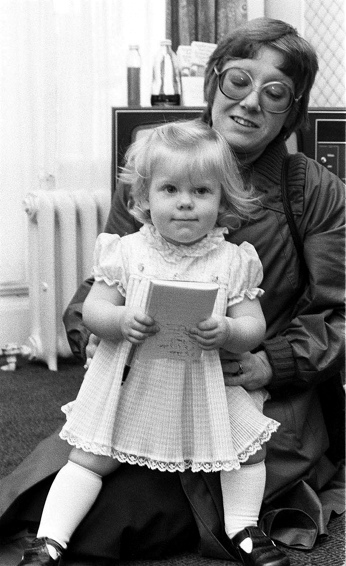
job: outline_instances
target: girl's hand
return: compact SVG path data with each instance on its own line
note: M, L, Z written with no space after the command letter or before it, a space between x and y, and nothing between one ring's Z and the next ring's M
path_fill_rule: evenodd
M214 315L208 319L199 323L197 326L190 329L189 334L199 345L202 349L207 350L217 349L221 347L229 337L229 330L226 318L227 317Z
M138 309L130 308L124 308L120 321L120 327L123 337L130 342L137 345L142 343L147 338L158 332L159 328L156 324L153 318Z
M236 354L223 350L220 353L221 362L224 375L225 386L230 386L239 385L248 390L255 390L266 386L271 382L273 374L272 369L265 351L260 351L254 354L248 352L241 354Z

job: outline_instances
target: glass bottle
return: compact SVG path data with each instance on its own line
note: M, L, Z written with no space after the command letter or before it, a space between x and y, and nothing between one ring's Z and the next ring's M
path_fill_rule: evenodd
M127 98L128 106L131 107L140 106L140 85L141 63L141 59L138 45L130 45L129 48L127 60Z
M151 104L153 106L176 106L180 105L181 91L181 83L179 67L177 57L173 51L171 46L172 44L171 40L165 40L160 42L160 48L155 58L153 69Z

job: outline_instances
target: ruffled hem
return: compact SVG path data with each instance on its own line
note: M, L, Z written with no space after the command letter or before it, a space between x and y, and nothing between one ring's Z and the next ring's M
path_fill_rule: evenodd
M268 424L266 428L261 434L258 439L238 455L239 462L244 463L253 455L259 450L261 449L263 444L269 441L273 433L277 431L280 425L277 421L271 420Z
M232 306L239 303L243 301L245 297L250 298L248 299L253 300L260 297L264 294L264 290L258 287L252 287L254 288L246 289L241 293L233 297L232 296L231 304Z
M126 296L126 290L123 285L121 281L117 279L111 279L105 275L96 273L96 269L93 269L92 272L93 278L94 276L95 281L100 282L100 281L105 282L109 287L117 285L118 290L121 295L125 298Z
M150 469L155 470L173 472L183 472L189 469L193 472L211 472L230 471L234 469L239 469L241 464L245 463L251 456L261 449L262 445L269 440L273 432L277 430L280 425L275 421L271 421L266 428L261 434L259 438L243 451L233 460L220 460L212 462L198 461L191 459L186 459L182 461L169 462L129 453L118 450L112 447L106 446L80 439L64 430L60 431L60 437L71 445L86 452L90 452L96 455L107 456L116 459L122 463L127 463L133 465L146 466ZM66 412L67 406L64 406L64 412Z
M222 470L229 471L240 468L240 464L238 460L228 461L200 462L188 459L178 462L165 462L144 456L126 453L112 448L81 440L63 431L58 435L64 440L66 440L69 444L86 452L90 452L96 455L108 456L117 460L122 463L127 463L133 465L146 466L150 469L155 470L173 472L183 472L189 469L193 472L218 472Z

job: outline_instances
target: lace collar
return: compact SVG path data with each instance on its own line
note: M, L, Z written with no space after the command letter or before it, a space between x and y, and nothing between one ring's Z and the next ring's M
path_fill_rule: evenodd
M146 238L147 242L169 261L174 261L178 258L189 257L198 257L206 254L220 245L224 240L224 234L228 233L228 229L225 227L216 227L210 232L203 239L196 243L189 246L184 244L179 245L173 244L164 239L153 225L149 224L145 224L140 229L140 233Z

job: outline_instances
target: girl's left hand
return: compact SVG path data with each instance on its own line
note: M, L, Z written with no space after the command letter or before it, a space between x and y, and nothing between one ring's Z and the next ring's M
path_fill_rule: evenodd
M226 317L215 315L206 320L201 322L197 326L190 329L189 334L199 345L202 349L207 350L218 349L224 344L228 337L229 331Z

